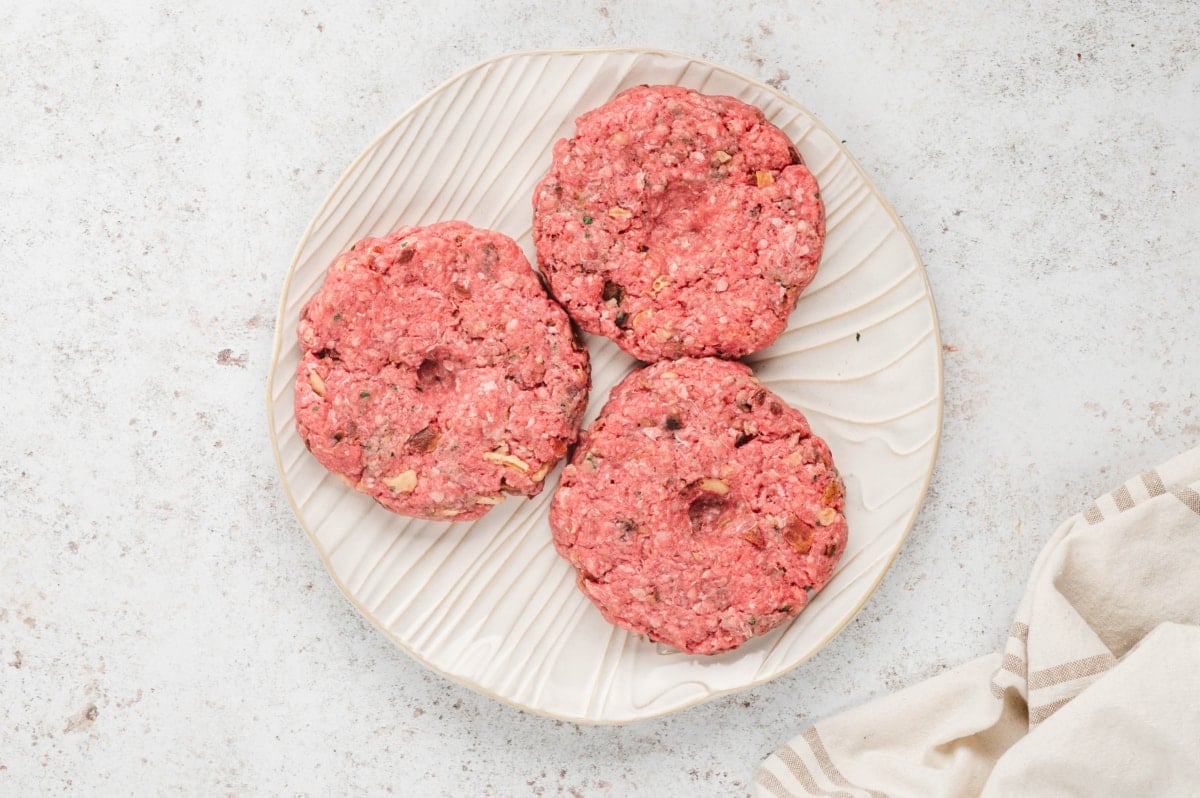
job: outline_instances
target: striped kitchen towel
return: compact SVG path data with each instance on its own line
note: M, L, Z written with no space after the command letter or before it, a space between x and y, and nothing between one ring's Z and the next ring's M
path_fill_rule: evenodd
M757 796L837 796L843 798L898 796L1200 796L1200 447L1130 481L1096 501L1057 530L1038 558L1003 650L812 726L766 759L754 777Z

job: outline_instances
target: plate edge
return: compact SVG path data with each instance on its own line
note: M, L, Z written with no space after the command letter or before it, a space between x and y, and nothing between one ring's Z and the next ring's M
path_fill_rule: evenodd
M396 646L422 665L449 680L509 706L543 717L586 725L620 725L654 719L685 710L720 697L748 690L779 678L798 668L826 647L859 613L874 594L889 571L912 530L926 499L939 452L943 430L944 404L944 360L936 302L923 260L906 226L859 162L824 123L804 105L770 85L708 60L672 51L652 48L623 47L619 48L574 48L518 50L491 57L458 72L429 91L372 140L339 177L306 227L287 270L280 297L266 391L268 430L279 480L297 521L316 550L330 578L356 610ZM896 224L920 268L930 306L934 336L938 390L937 425L929 464L920 492L920 497L897 544L888 555L887 563L855 609L808 654L782 670L760 679L730 688L716 691L690 701L655 713L626 718L610 719L560 714L525 705L503 696L496 695L477 683L447 672L432 664L402 642L356 599L336 574L323 547L303 519L284 473L276 428L273 392L282 346L282 335L289 291L301 254L308 243L317 222L351 174L398 126L449 86L475 72L507 59L537 56L574 55L616 55L621 54L650 55L682 59L734 77L773 95L786 104L799 109L813 120L814 126L832 139L869 186L872 194Z

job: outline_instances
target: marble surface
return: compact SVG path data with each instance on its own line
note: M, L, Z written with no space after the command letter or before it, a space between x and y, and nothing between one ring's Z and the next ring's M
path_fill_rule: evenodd
M991 0L948 11L942 3L787 2L635 3L338 2L226 4L0 2L0 369L7 377L0 456L0 794L743 795L758 761L804 724L997 648L1036 552L1058 522L1127 476L1200 442L1200 158L1200 13L1194 4L1071 1L1028 8ZM482 58L521 48L608 45L662 47L705 57L772 83L806 105L842 136L909 228L929 270L945 340L946 398L943 442L928 499L908 542L878 591L844 632L807 664L768 685L656 720L623 727L581 727L531 716L443 680L392 647L338 593L290 512L270 455L263 397L278 296L296 241L335 179L372 137L431 88Z

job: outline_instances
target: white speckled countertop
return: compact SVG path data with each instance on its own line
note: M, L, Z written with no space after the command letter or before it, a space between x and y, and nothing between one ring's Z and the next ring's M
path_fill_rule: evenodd
M201 794L742 795L759 760L806 723L997 648L1036 552L1058 522L1119 481L1200 441L1200 12L1194 4L1062 2L1053 13L992 0L955 13L934 2L681 2L673 14L640 2L423 3L313 2L301 8L273 0L215 13L196 3L0 3L0 368L7 378L0 455L0 793ZM278 297L295 242L339 174L375 135L431 88L481 59L519 48L607 45L662 47L704 57L772 83L810 108L844 138L908 227L928 268L945 340L946 408L942 446L928 498L910 538L879 590L842 634L804 666L765 686L653 721L622 727L579 727L525 714L428 673L368 625L334 587L286 504L268 443L263 395Z

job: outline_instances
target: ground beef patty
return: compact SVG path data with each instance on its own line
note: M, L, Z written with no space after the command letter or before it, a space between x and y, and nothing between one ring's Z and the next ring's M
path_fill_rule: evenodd
M365 238L333 263L320 290L303 309L297 331L304 356L297 369L295 407L299 432L320 463L395 513L453 521L477 519L508 493L531 496L540 492L547 474L577 436L590 385L589 361L563 310L550 299L518 246L509 237L460 222L444 222L425 227L405 227L384 238Z
M598 420L583 434L552 501L550 518L556 549L576 567L578 585L609 621L686 652L708 654L729 650L795 616L828 580L845 546L844 489L825 442L812 434L804 416L761 385L743 364L709 358L661 362L630 374L613 391Z
M649 361L690 356L738 357L768 346L782 331L801 291L811 282L818 267L825 233L824 212L817 183L784 133L766 121L760 110L730 97L708 96L673 86L639 86L577 119L575 137L556 142L550 171L534 191L534 233L539 264L557 298L585 331L610 337L633 356Z

